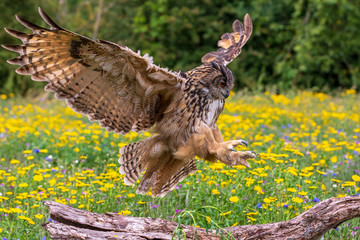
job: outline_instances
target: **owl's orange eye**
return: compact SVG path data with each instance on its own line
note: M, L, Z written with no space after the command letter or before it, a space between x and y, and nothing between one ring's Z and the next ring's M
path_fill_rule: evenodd
M226 84L225 81L220 81L219 86L221 87L225 87Z

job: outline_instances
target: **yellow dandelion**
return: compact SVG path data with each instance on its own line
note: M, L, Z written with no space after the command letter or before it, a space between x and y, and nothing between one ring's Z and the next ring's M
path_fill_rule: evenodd
M356 181L354 182L359 182L360 180L360 176L356 175L353 175L352 178L352 180Z
M212 189L212 194L217 195L221 194L220 193L217 189Z
M254 190L261 194L265 194L264 193L262 189L259 185L258 185L254 187Z
M286 191L291 192L296 192L296 189L294 188L287 188Z
M17 186L21 188L28 187L28 183L21 183Z
M121 215L125 215L124 216L131 214L131 211L127 210L122 210L124 211L121 211L117 214Z
M238 222L235 222L231 227L237 226L238 224Z
M298 192L299 195L305 196L307 193L308 192L302 191Z
M33 180L36 181L42 181L43 180L43 176L41 175L34 175Z
M35 218L40 219L41 219L45 216L41 214L37 214L36 213Z
M221 213L220 216L225 216L230 214L231 212L232 211L227 211L229 212Z
M35 223L33 220L27 217L23 216L18 216L18 218L24 220L28 222L29 224L34 225Z
M239 198L237 196L233 196L229 198L229 201L235 203L239 201Z
M303 201L304 200L298 197L294 197L296 198L292 198L292 201L298 203L302 203Z
M355 182L349 181L344 182L346 183L341 184L342 187L353 186L357 185L356 184Z
M10 159L10 164L18 164L21 162L19 160L13 159L11 161Z
M284 181L285 180L281 178L279 179L275 179L275 182L278 184Z
M298 170L293 167L290 167L288 170L288 172L292 174L293 175L297 176L298 174Z
M10 208L9 210L13 213L22 213L23 211L21 209L17 208Z
M264 198L264 202L267 203L271 203L277 200L277 198L273 197L267 197L269 198Z

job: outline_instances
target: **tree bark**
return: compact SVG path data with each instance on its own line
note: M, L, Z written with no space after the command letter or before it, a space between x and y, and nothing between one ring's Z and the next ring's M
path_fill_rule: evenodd
M43 224L44 229L50 233L50 237L54 239L123 239L134 240L157 239L177 239L177 236L173 236L175 230L179 227L178 223L163 219L158 219L122 216L114 213L109 213L101 214L89 212L51 201L44 201L45 205L49 207L51 219L56 221ZM335 228L342 223L353 218L360 216L360 196L348 196L341 198L331 198L323 201L296 217L288 221L256 225L247 225L231 227L226 229L230 234L222 232L222 235L229 239L242 239L251 240L260 239L264 240L271 239L282 240L299 239L303 240L314 239L318 239L331 229ZM188 239L221 240L220 233L214 230L208 231L190 226L180 225L182 230L182 237Z

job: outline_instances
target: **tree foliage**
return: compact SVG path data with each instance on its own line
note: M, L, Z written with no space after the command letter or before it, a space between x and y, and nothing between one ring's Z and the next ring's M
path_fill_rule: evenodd
M339 88L359 88L360 84L359 60L360 50L360 35L356 32L360 26L360 2L355 0L287 0L281 1L251 0L239 1L203 0L195 1L155 0L151 1L137 0L117 0L113 1L93 0L82 1L70 0L39 0L18 1L2 0L0 4L3 10L3 16L0 20L0 25L19 30L25 30L15 20L14 15L17 14L38 24L45 25L37 14L36 7L40 6L62 26L73 31L89 37L96 35L99 39L104 39L128 46L135 51L140 49L142 54L148 53L154 57L155 63L176 70L188 70L200 64L200 59L205 53L216 50L216 44L222 33L231 31L231 25L235 18L241 19L248 12L253 20L254 28L253 34L239 57L229 65L235 74L237 90L245 87L255 90L263 90L265 86L274 87L281 91L294 87L321 90ZM24 94L33 85L44 86L30 81L28 77L20 76L14 73L15 67L5 63L6 59L14 57L13 53L1 49L0 54L0 91ZM17 43L2 30L0 36L0 43ZM95 28L97 20L100 20L97 32ZM102 11L99 19L98 11Z

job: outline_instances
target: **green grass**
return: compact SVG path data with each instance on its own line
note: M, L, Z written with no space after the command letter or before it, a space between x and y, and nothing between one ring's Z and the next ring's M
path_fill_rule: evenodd
M35 99L19 99L1 95L0 106L0 239L49 239L49 235L42 229L40 224L48 221L49 216L42 200L52 200L98 213L111 212L132 216L162 218L209 229L224 228L237 225L266 223L289 220L316 204L317 199L322 200L332 197L359 194L359 183L355 181L359 175L360 129L360 96L349 90L336 96L307 92L299 92L293 96L236 94L231 96L218 122L225 139L244 139L250 143L249 150L254 150L261 155L251 162L252 171L241 167L230 168L220 163L210 164L198 159L198 172L188 177L173 191L161 199L135 194L136 187L125 186L118 171L119 147L146 137L151 133L131 133L124 136L107 132L95 123L90 123L87 118L75 113L60 101ZM324 239L359 239L360 219L354 219L327 233ZM175 239L182 234L180 230L174 235Z

